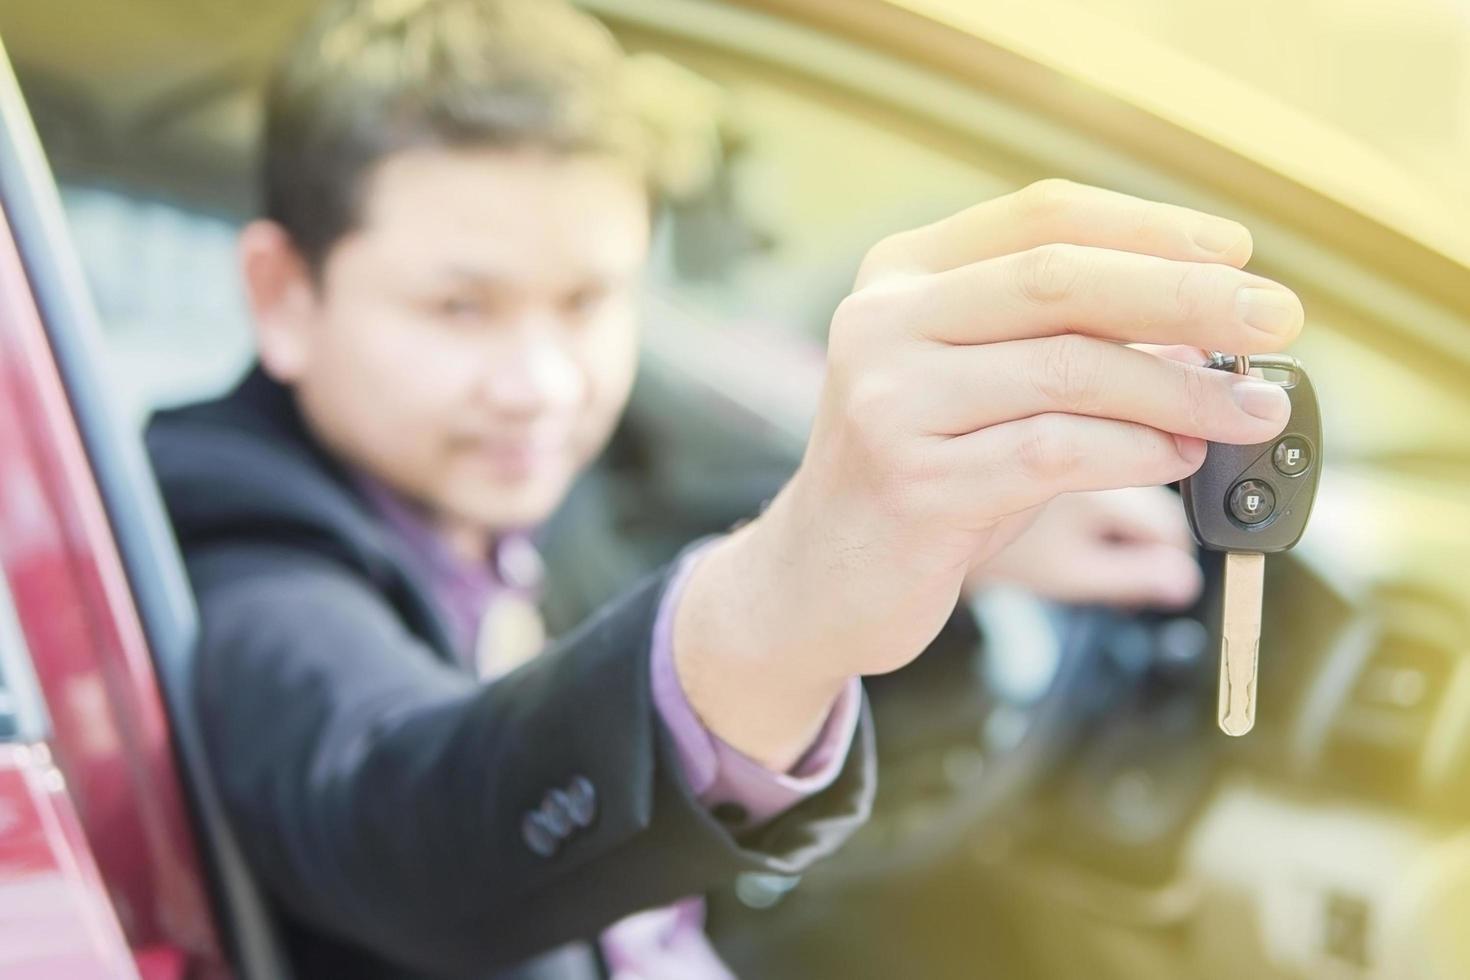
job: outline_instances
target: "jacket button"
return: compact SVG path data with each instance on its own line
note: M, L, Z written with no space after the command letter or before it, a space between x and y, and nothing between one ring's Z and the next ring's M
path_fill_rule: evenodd
M549 858L559 849L560 841L544 824L536 810L525 813L521 826L522 838L531 851L540 857Z
M594 784L584 776L573 776L566 789L565 794L566 803L565 808L568 816L579 828L589 828L595 820L597 813L597 795Z
M552 790L545 797L539 809L540 823L554 834L557 838L566 838L573 829L570 815L557 798L566 796L559 790Z
M767 909L776 905L793 889L800 883L800 876L786 876L766 873L746 872L737 876L735 888L736 894L742 904L753 909Z

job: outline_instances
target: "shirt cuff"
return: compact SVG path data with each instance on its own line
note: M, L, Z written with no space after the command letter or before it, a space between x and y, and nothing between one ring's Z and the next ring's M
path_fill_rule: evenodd
M698 800L726 825L745 831L776 817L805 798L828 788L840 773L852 743L860 715L861 683L854 677L838 696L817 738L790 772L774 772L711 733L699 720L678 679L673 656L673 616L695 564L719 539L714 539L683 554L658 608L652 639L651 679L654 707L673 739L685 779Z

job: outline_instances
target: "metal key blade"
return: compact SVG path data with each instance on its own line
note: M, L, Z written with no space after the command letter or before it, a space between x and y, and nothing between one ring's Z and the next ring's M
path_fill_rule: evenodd
M1220 681L1218 707L1219 728L1228 735L1241 736L1250 731L1254 724L1256 691L1263 594L1264 553L1230 552L1225 557Z

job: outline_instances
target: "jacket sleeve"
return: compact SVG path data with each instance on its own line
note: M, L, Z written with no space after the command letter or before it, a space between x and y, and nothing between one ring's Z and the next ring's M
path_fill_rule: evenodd
M871 723L866 712L846 764L832 786L740 840L694 799L651 702L648 669L653 622L668 572L647 579L531 663L487 686L448 668L406 630L384 598L348 568L298 550L260 546L244 562L237 546L226 563L191 563L204 629L194 686L207 748L232 822L255 871L292 914L321 930L417 969L452 972L503 966L574 939L589 938L621 916L709 889L745 870L797 874L837 848L868 815L875 784ZM576 786L580 823L533 817L554 791L569 792Z

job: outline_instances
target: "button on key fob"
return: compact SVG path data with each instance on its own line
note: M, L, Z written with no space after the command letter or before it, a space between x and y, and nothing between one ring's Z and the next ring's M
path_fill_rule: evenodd
M1254 725L1265 555L1290 550L1303 534L1316 492L1321 464L1321 424L1317 400L1308 376L1297 359L1284 355L1258 355L1248 358L1217 354L1208 365L1213 368L1255 373L1282 386L1291 401L1291 418L1281 434L1269 442L1246 446L1210 443L1203 466L1181 484L1182 497L1190 526L1201 548L1225 553L1218 722L1223 732L1235 736L1246 734Z

